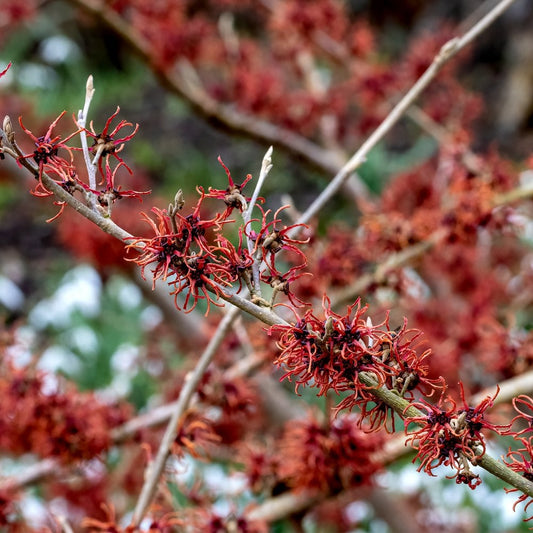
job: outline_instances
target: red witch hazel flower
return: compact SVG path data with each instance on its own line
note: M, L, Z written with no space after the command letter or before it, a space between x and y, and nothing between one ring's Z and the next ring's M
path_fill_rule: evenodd
M106 160L105 171L105 181L106 189L102 191L91 191L98 195L98 200L99 204L110 212L111 207L116 201L126 197L133 198L137 198L142 202L142 195L150 194L150 191L121 190L121 186L115 186L115 179L117 172L121 166L126 167L125 163L121 162L112 171L108 160Z
M173 453L182 458L186 452L196 458L202 458L202 450L211 445L220 443L221 438L213 431L211 422L194 411L189 411L184 416L180 423L179 430L172 446Z
M318 395L325 395L330 389L336 392L353 391L359 400L371 401L373 397L368 391L368 387L357 379L358 372L372 372L380 385L384 384L386 377L386 371L377 355L379 351L365 334L368 330L367 324L362 317L367 308L361 306L359 300L347 309L347 313L343 316L338 315L331 310L329 298L324 297L323 302L324 318L320 319L310 310L293 325L273 325L268 332L279 334L278 347L282 350L275 363L285 368L286 372L284 377L296 378L296 386L312 384L320 388Z
M74 167L69 167L63 168L61 167L55 168L56 167L47 169L48 175L60 186L72 196L77 189L79 191L85 189L85 185L79 181ZM54 196L54 193L48 190L40 180L34 190L30 191L33 196L40 197L47 197ZM54 205L60 206L59 212L51 218L45 221L49 223L56 219L63 213L65 206L65 202L59 201L54 201Z
M485 454L485 438L481 432L484 428L502 434L505 428L488 422L484 417L485 411L492 406L495 396L485 398L476 408L468 406L464 398L464 392L461 383L461 394L463 402L463 407L458 409L455 401L449 396L445 397L443 392L436 404L430 404L423 399L410 405L421 410L426 414L406 418L406 434L410 435L407 440L418 452L413 462L418 458L421 462L418 471L424 471L434 477L433 470L441 465L449 466L456 471L455 477L457 483L466 483L472 490L481 483L479 476L473 474L470 470L469 463L475 465L477 460ZM420 428L413 430L409 430L409 424L417 424Z
M52 133L59 120L64 116L65 112L64 110L52 123L45 134L41 137L37 137L23 125L21 117L19 117L19 122L21 127L28 136L34 141L36 148L32 153L22 156L18 159L33 159L38 166L39 170L39 180L41 183L42 173L45 168L48 170L53 168L58 169L67 169L72 167L73 156L72 155L72 148L66 145L66 142L79 133L79 129L62 140L60 134L52 138ZM59 155L59 148L65 149L68 154L68 161Z
M139 125L137 123L132 132L124 137L116 138L119 131L125 127L133 127L133 124L122 119L115 128L109 133L109 129L113 120L120 111L120 107L117 107L116 111L108 118L103 129L100 133L96 134L93 127L93 122L90 123L90 130L83 128L83 130L95 140L90 150L95 154L94 162L98 161L99 170L104 180L105 177L102 165L102 161L105 157L106 163L111 155L131 173L132 171L118 154L123 149L126 142L132 139L138 130Z
M291 290L291 283L303 276L312 276L312 274L308 272L298 272L301 266L290 268L287 273L283 274L279 273L275 275L272 274L262 273L261 280L270 285L273 290L271 300L273 303L278 293L286 295L291 305L295 308L307 306L310 305L297 297ZM278 305L287 305L283 303Z
M518 413L509 424L510 428L517 422L520 427L515 431L511 431L509 428L508 434L512 434L515 438L524 435L533 433L533 401L529 396L521 395L513 399L512 403L514 408Z
M393 432L392 408L376 400L369 390L377 386L385 386L412 401L414 389L429 389L429 395L441 382L427 378L428 369L425 360L429 354L428 350L419 356L413 345L420 333L415 330L407 330L405 325L396 331L391 331L387 317L384 322L374 325L370 319L364 317L367 307L362 307L359 300L349 307L343 316L333 312L328 298L324 296L323 303L324 318L319 318L310 309L292 325L275 325L270 328L270 334L279 334L278 345L281 353L275 362L286 370L285 377L296 380L296 387L310 385L318 387L318 395L323 395L332 390L337 393L352 392L337 405L335 410L337 414L344 409L353 409L356 405L362 410L361 427L364 420L369 421L371 425L365 425L365 431L373 431L386 426L390 418ZM359 378L362 373L373 378L374 385L367 385Z
M230 284L237 281L239 282L238 293L242 290L242 282L244 281L248 288L251 289L251 282L252 274L251 269L253 264L253 260L248 250L243 245L243 237L242 229L239 230L239 243L237 248L225 237L221 235L217 235L217 246L211 249L217 252L219 261L225 266L221 272L224 277L226 283Z
M310 240L306 239L301 240L291 237L291 233L297 228L309 228L304 224L294 224L290 226L285 226L281 229L276 226L282 222L278 216L281 211L288 208L290 206L284 206L280 208L274 213L273 220L267 223L267 218L271 210L264 211L260 206L256 206L261 210L262 214L261 228L258 233L248 228L248 237L255 242L253 255L259 254L268 266L272 275L277 276L281 274L275 267L275 256L282 250L288 250L294 252L303 261L297 268L301 269L308 263L305 254L299 249L298 245L305 244Z
M230 172L219 156L218 160L224 169L227 175L229 184L225 190L214 189L209 186L209 191L206 197L211 198L222 199L226 205L226 210L222 215L222 219L226 220L233 210L233 209L237 209L242 212L247 209L248 203L251 199L242 195L242 190L247 183L252 179L252 175L248 174L245 179L240 185L234 183Z
M229 285L227 264L218 260L215 254L216 248L212 246L206 237L207 229L219 230L223 222L218 215L211 219L203 220L200 214L200 208L205 195L202 194L193 212L187 216L183 216L177 212L183 205L170 204L169 211L152 208L158 222L143 214L155 234L155 238L135 238L126 248L142 249L140 255L132 260L141 267L141 273L144 278L146 266L152 265L154 284L159 278L173 286L171 294L175 295L176 308L181 308L177 301L177 296L183 293L186 297L182 308L187 312L193 311L199 300L205 299L207 303L207 315L211 303L221 306L214 300L223 294L223 286Z
M533 482L533 448L531 431L533 431L533 401L529 396L521 395L513 400L513 407L519 413L513 419L507 428L505 434L513 435L516 441L520 443L520 447L514 451L510 449L507 455L508 460L504 460L506 465L529 481ZM527 494L524 493L519 496L513 507L513 511L519 503L526 502L524 510L526 511L533 501ZM520 491L516 488L509 489L505 488L506 492L510 493ZM519 425L517 429L511 429L515 424ZM526 521L533 520L533 516L524 520Z

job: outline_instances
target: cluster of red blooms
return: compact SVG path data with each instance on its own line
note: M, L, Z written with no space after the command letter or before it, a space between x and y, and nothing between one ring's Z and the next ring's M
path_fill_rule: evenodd
M302 225L280 226L282 220L278 217L279 209L269 221L270 210L262 212L261 220L250 220L239 231L239 242L236 248L222 233L223 227L236 221L228 219L234 210L245 212L249 198L242 196L242 189L250 179L250 175L240 184L235 184L228 170L219 159L227 173L229 184L225 190L209 188L208 194L201 188L197 189L200 196L192 212L184 217L179 211L183 208L184 202L180 191L167 211L152 207L156 220L144 215L156 237L136 238L128 244L129 249L140 250L140 254L132 260L141 267L142 276L150 265L154 283L160 279L171 286L177 308L189 312L193 310L201 299L207 302L207 315L211 304L222 306L216 299L227 294L235 282L239 284L238 293L244 284L253 295L259 289L253 277L252 266L256 259L265 265L260 274L260 280L271 285L275 293L281 292L292 300L289 284L304 274L297 272L305 266L305 255L296 246L305 242L290 236L291 231ZM276 265L276 255L283 249L301 256L302 263L282 273ZM226 209L211 218L205 218L202 211L205 198L221 199ZM251 227L254 222L261 223L258 232ZM185 296L182 304L178 302L178 295ZM245 238L249 243L249 247L243 242Z
M132 414L128 405L107 405L97 400L92 393L80 393L73 390L46 392L44 375L27 368L16 368L6 360L2 360L0 382L0 448L15 454L33 453L43 458L54 457L64 463L71 463L93 458L106 451L111 445L110 430L124 421Z
M223 372L213 367L206 372L197 391L198 397L202 404L207 407L214 416L211 417L211 426L220 441L227 446L239 442L251 428L257 428L262 420L261 399L254 387L245 378L232 376L230 380Z
M467 404L462 393L463 406L458 408L455 401L449 396L445 397L443 392L436 404L431 404L423 400L412 402L411 406L421 409L424 415L406 418L406 433L410 435L407 441L418 451L414 461L420 459L419 471L424 471L430 475L435 475L432 471L441 465L449 466L456 471L455 478L458 484L463 483L474 489L481 483L481 479L470 471L470 464L476 464L476 460L485 453L485 438L481 432L484 428L501 434L509 427L495 425L484 419L485 411L493 405L494 398L486 397L477 407L472 407ZM408 429L411 422L419 426L415 429Z
M519 374L530 367L533 356L529 332L521 328L511 330L502 323L501 309L510 306L523 309L531 299L530 267L519 239L520 225L525 219L520 210L509 205L498 205L498 199L518 183L517 171L493 152L485 159L479 158L477 173L468 173L456 157L443 152L424 164L398 176L384 191L379 206L368 207L362 218L358 232L338 226L329 226L324 247L312 246L307 253L309 270L314 274L311 283L304 277L298 285L296 295L309 301L327 291L333 302L348 302L364 291L374 310L392 308L395 322L404 317L422 331L433 352L426 360L430 377L444 376L450 390L457 389L457 368L469 368L461 378L469 396L492 383ZM392 257L416 251L417 246L429 244L435 242L407 266L402 263L391 267L380 276L371 276L375 262L382 264ZM473 360L477 370L470 370Z
M384 441L380 434L369 434L358 428L359 418L351 414L338 417L327 424L321 423L312 418L288 424L279 443L279 456L276 472L278 479L295 490L317 489L326 493L334 494L345 489L371 484L374 476L382 469L382 465L372 455Z
M248 482L251 490L256 493L273 493L278 494L289 489L300 491L308 490L319 491L329 495L335 495L346 489L372 485L375 475L382 471L383 465L375 453L384 442L382 434L366 432L358 427L358 418L352 414L343 414L331 420L320 420L314 415L310 415L304 419L287 423L282 433L275 441L267 446L260 444L249 445L244 452Z
M119 107L116 111L108 118L102 131L97 134L92 129L80 128L64 138L59 135L53 135L54 130L65 113L65 110L53 121L44 135L37 137L23 125L21 118L19 118L20 125L24 131L34 142L35 149L27 154L20 156L19 161L26 159L32 159L38 168L38 184L32 192L35 196L44 197L54 196L41 180L44 172L66 191L71 194L77 192L94 194L100 206L109 214L113 203L117 200L128 197L141 198L141 195L149 193L130 190L122 190L120 185L115 185L116 174L122 166L131 174L131 170L118 154L124 147L126 142L132 139L138 128L137 125L131 133L122 137L117 137L121 129L133 125L122 119L113 130L109 131L113 120L119 114ZM76 165L74 159L74 152L82 149L70 146L66 143L83 131L95 140L89 151L94 157L92 164L97 165L101 179L100 184L106 187L100 191L91 189L84 179L80 177L78 169L80 165ZM54 202L62 207L58 214L48 221L53 220L63 213L64 202ZM118 162L112 169L111 162L112 157Z
M451 146L421 166L399 175L384 193L379 206L373 206L362 220L363 231L361 236L368 247L379 253L401 250L426 239L438 230L446 232L445 240L447 244L463 243L473 245L480 228L499 229L509 224L507 218L510 213L505 210L495 210L496 196L516 186L516 174L508 163L495 154L491 154L485 159L476 160L476 168L469 169L462 160L463 154L447 153L454 148L461 152L461 144L450 139Z
M404 398L413 399L415 389L431 396L434 390L443 386L441 381L427 377L428 367L426 360L429 355L429 349L420 354L416 349L416 341L421 332L406 329L406 325L396 330L391 330L387 319L382 323L374 326L370 318L363 318L368 307L362 307L359 301L349 307L343 316L332 311L329 299L323 298L323 318L317 317L311 309L293 324L272 326L269 333L279 335L278 345L281 352L275 362L284 368L285 376L296 381L296 390L303 385L317 386L320 396L332 391L338 394L349 393L337 406L337 411L358 406L362 412L359 424L366 420L370 423L367 430L374 431L390 425L394 431L394 418L389 417L392 408L377 400L371 389L386 386ZM365 385L359 378L359 373L369 373L376 381L371 385Z

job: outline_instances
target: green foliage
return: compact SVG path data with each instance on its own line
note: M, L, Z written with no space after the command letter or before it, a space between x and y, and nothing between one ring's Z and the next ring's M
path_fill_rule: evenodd
M376 194L380 194L393 175L412 169L432 156L437 148L435 141L430 137L422 135L415 141L413 145L406 150L399 152L390 150L382 143L378 144L369 154L367 159L358 171L359 175L367 185L372 193Z

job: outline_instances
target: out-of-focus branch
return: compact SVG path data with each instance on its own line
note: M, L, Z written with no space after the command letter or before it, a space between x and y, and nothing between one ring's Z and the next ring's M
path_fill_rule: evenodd
M494 397L494 405L509 403L516 397L522 394L531 395L533 392L533 371L531 370L520 375L511 378L491 387L485 389L474 395L471 399L471 404L475 405L479 403L488 396Z
M185 382L181 390L165 432L153 463L148 466L145 480L134 511L132 523L135 527L139 526L154 496L173 442L179 429L179 423L189 406L193 396L202 378L229 330L231 329L233 321L238 317L238 308L232 307L221 321L216 331L192 372L186 376Z
M273 145L291 153L318 168L330 174L337 172L344 162L341 157L296 133L239 111L235 107L219 103L208 95L203 87L193 66L187 60L181 60L174 70L165 70L159 67L152 61L149 43L105 3L98 0L69 0L69 2L95 17L123 39L128 45L151 69L162 85L168 90L184 99L201 115L219 125L267 145Z
M246 517L250 520L259 520L269 522L273 522L301 511L307 509L317 502L323 499L323 495L318 492L304 490L297 492L290 492L268 499L260 505L251 509L246 513Z
M397 252L392 253L379 263L373 272L359 276L355 282L339 291L331 293L331 297L332 305L337 306L347 302L351 302L367 289L371 285L385 281L387 274L393 270L401 267L420 257L429 251L445 237L447 232L441 229L433 234L424 241L415 244Z
M19 490L24 487L38 483L54 474L58 474L64 471L58 462L58 461L52 458L47 458L27 467L19 474L0 480L0 490L6 492Z
M460 37L456 37L450 40L443 45L431 64L417 81L370 136L354 154L343 166L330 183L307 209L299 222L306 223L313 219L327 202L335 195L348 178L366 159L369 153L384 137L406 112L413 103L433 80L443 66L469 44L516 0L503 0L468 31Z
M375 271L359 276L354 283L336 292L332 292L330 296L333 305L337 306L347 302L351 302L367 289L370 286L376 283L380 283L385 280L388 273L395 269L406 265L419 258L441 242L446 238L447 231L441 228L428 236L425 240L407 247L402 250L390 254L376 266ZM533 198L533 187L530 185L526 186L520 186L506 192L495 195L492 201L494 208Z

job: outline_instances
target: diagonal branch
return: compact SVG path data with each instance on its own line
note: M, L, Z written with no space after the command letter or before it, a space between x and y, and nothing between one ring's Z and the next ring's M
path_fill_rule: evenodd
M134 511L132 522L133 526L138 527L144 516L148 507L155 495L158 484L169 454L171 446L179 429L179 425L204 374L217 352L227 333L231 328L234 321L238 315L237 307L232 307L221 321L215 333L200 358L194 370L187 376L177 401L174 405L172 415L168 424L155 459L147 468L147 475Z
M338 191L345 182L365 161L369 153L385 136L400 119L420 95L433 80L444 65L468 45L516 0L503 0L468 31L460 37L455 37L443 45L431 64L417 81L370 136L337 173L330 183L307 209L298 222L306 223L315 217L322 208Z
M181 59L174 71L161 69L152 61L149 43L115 12L100 0L67 0L72 4L93 16L109 28L126 42L130 48L150 69L164 88L187 101L198 113L209 121L264 144L279 147L329 174L337 172L344 162L340 156L332 151L328 150L296 133L239 111L233 106L222 104L213 99L204 89L193 66L186 60Z

